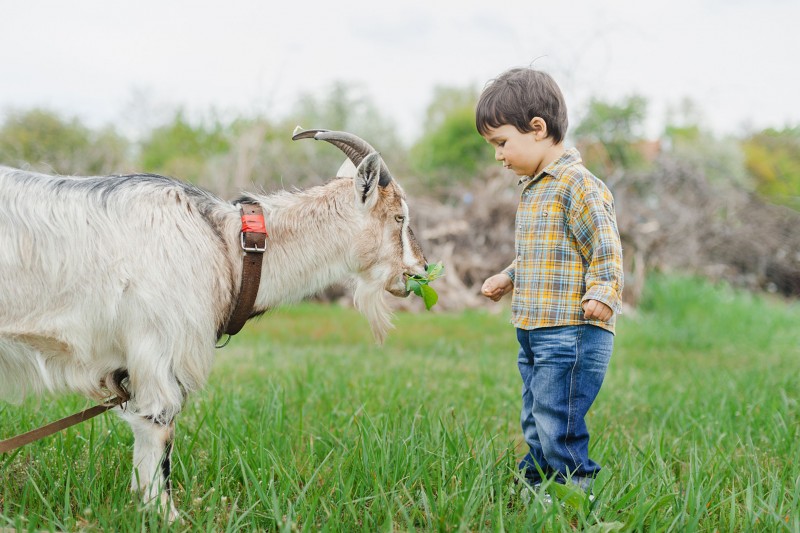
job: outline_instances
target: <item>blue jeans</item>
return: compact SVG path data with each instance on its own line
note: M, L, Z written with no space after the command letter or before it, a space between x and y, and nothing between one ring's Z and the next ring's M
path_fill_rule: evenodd
M517 364L523 381L521 422L524 438L531 449L519 465L530 484L542 482L541 473L548 477L555 476L556 481L563 483L568 481L587 489L601 467L588 457L589 435L584 418L600 390L613 349L614 334L594 325L575 325L523 330L517 328L517 337L520 344Z

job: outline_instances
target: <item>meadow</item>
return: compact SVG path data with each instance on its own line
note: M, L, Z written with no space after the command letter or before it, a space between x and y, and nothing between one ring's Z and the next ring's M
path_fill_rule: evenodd
M397 314L395 329L384 346L375 346L364 319L352 309L309 303L277 310L250 324L219 353L207 389L189 399L179 419L172 480L182 523L168 525L155 513L141 513L138 498L129 494L132 436L125 422L110 414L0 457L0 530L89 531L635 531L800 531L800 303L747 293L694 278L652 276L639 309L620 318L615 350L604 387L589 417L593 458L605 466L595 485L595 501L550 484L553 505L524 497L515 483L515 461L526 452L518 429L520 384L516 366L516 343L506 306L499 312ZM6 438L88 406L83 398L70 397L28 399L22 406L0 405L0 436Z

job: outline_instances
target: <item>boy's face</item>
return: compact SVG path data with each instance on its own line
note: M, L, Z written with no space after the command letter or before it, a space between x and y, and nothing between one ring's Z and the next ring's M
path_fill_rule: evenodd
M495 148L495 159L502 162L505 168L509 168L519 176L534 176L544 167L543 162L548 150L553 144L548 139L544 139L538 131L522 133L514 125L504 125L497 128L489 128L487 134L482 137Z

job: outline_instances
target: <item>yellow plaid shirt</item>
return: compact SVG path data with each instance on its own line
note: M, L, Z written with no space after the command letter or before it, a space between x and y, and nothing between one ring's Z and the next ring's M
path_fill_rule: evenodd
M515 242L517 257L506 271L514 283L512 303L512 322L517 328L526 329L566 325L592 324L613 332L617 315L620 311L623 282L622 252L612 196L607 186L584 167L579 152L573 147L534 177L521 180L522 190L516 217ZM614 316L607 322L584 319L581 303L589 299L603 302L614 310Z

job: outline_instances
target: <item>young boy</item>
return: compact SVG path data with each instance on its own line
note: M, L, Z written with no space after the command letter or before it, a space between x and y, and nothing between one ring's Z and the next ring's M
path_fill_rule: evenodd
M508 268L484 281L481 293L495 301L512 291L512 319L520 346L517 363L523 381L521 423L524 437L530 450L518 466L535 489L545 476L561 483L573 483L588 491L600 467L588 457L589 434L584 419L602 384L613 347L615 318L619 312L623 285L622 254L612 196L605 184L585 169L577 149L565 149L564 140L568 124L566 107L560 88L547 73L526 68L509 69L487 85L479 99L476 111L476 130L495 148L495 158L520 177L521 195L516 217L515 234L516 258Z

